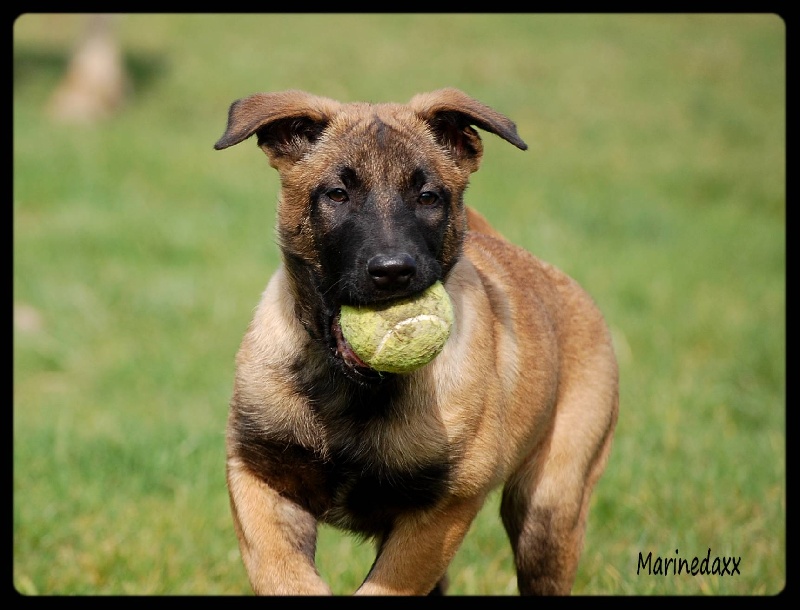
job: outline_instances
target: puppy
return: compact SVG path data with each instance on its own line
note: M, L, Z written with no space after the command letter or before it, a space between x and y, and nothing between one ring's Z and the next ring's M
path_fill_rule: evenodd
M599 310L578 284L559 270L504 240L479 213L464 206L463 196L471 173L478 169L484 147L475 126L526 150L513 121L452 87L414 96L408 104L343 103L296 90L252 95L231 104L226 131L214 147L222 150L254 136L282 180L276 230L283 261L266 287L239 350L227 431L227 480L235 529L250 583L257 594L331 594L315 567L316 530L321 522L376 540L377 558L356 594L443 594L448 566L489 492L502 485L501 517L513 551L521 594L568 594L573 584L582 547L590 496L608 458L618 412L618 372L610 334ZM444 350L429 364L408 374L379 373L365 366L348 345L337 322L341 305L375 305L417 293L441 280L453 303L455 324Z

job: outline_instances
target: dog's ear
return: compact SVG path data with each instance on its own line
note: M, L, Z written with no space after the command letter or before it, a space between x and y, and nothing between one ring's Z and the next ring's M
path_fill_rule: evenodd
M428 93L419 94L413 97L409 104L418 115L427 122L439 142L453 153L457 163L472 172L478 169L483 149L481 138L472 125L495 134L524 151L528 145L518 136L515 124L508 118L455 88L445 88Z
M239 143L257 133L258 144L267 155L272 166L279 170L284 163L294 163L314 144L340 106L336 101L297 90L291 90L274 93L258 93L236 101L230 106L226 131L213 147L219 151Z

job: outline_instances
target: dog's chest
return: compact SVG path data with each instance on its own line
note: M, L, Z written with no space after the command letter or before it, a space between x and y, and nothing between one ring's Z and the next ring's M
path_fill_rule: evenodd
M376 387L351 387L333 376L316 374L314 367L297 364L288 378L294 400L281 402L276 391L242 377L234 397L229 443L258 476L281 494L305 508L319 520L369 535L379 535L390 529L396 515L432 507L453 488L457 449L452 446L428 385L424 382L402 379L388 380ZM268 408L274 404L284 404L284 409Z
M329 438L328 457L324 464L326 485L329 491L330 504L319 517L334 524L366 533L378 533L384 531L397 514L433 506L449 488L451 473L451 461L444 438L423 440L418 437L431 433L418 430L416 441L412 440L415 433L413 419L406 423L407 428L400 422L373 421L340 428Z
M415 463L410 462L401 466L382 463L377 458L361 462L350 457L333 458L326 467L326 478L330 494L330 503L319 516L324 521L368 534L378 534L387 530L396 515L433 506L447 490L451 466L445 457L425 460Z
M325 396L317 394L314 401L315 420L320 436L319 456L320 480L327 500L318 512L318 517L333 524L368 533L384 532L396 514L431 507L446 493L451 483L452 465L449 445L444 428L436 417L427 416L419 395L402 384L388 384L382 388L346 393L333 392Z

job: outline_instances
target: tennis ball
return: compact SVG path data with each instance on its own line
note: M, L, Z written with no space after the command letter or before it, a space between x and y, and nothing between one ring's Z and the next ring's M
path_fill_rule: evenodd
M407 373L425 365L441 352L449 336L454 319L450 298L441 282L437 282L418 295L386 304L370 307L341 306L340 325L342 333L352 349L365 364L378 371L396 373Z

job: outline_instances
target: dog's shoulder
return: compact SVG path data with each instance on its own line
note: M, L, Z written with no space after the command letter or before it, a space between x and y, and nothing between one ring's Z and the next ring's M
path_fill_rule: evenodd
M520 312L524 311L526 316L548 318L555 327L577 323L603 326L602 316L593 299L577 281L561 269L500 236L471 231L467 234L464 244L464 255L476 269L496 309L508 309Z
M566 275L552 265L540 259L525 249L510 242L497 232L491 233L479 231L468 231L464 243L464 255L476 268L482 277L486 277L489 281L502 283L514 291L520 286L530 286L535 284L539 288L547 288L553 282L568 281Z
M264 354L265 357L272 357L279 361L296 352L300 346L308 340L307 335L296 316L294 299L288 287L285 269L281 264L273 274L264 290L256 307L240 350L259 350L268 346L270 354Z
M483 215L473 208L469 206L466 206L467 220L467 224L469 232L475 232L492 236L502 238L501 233L494 228Z

